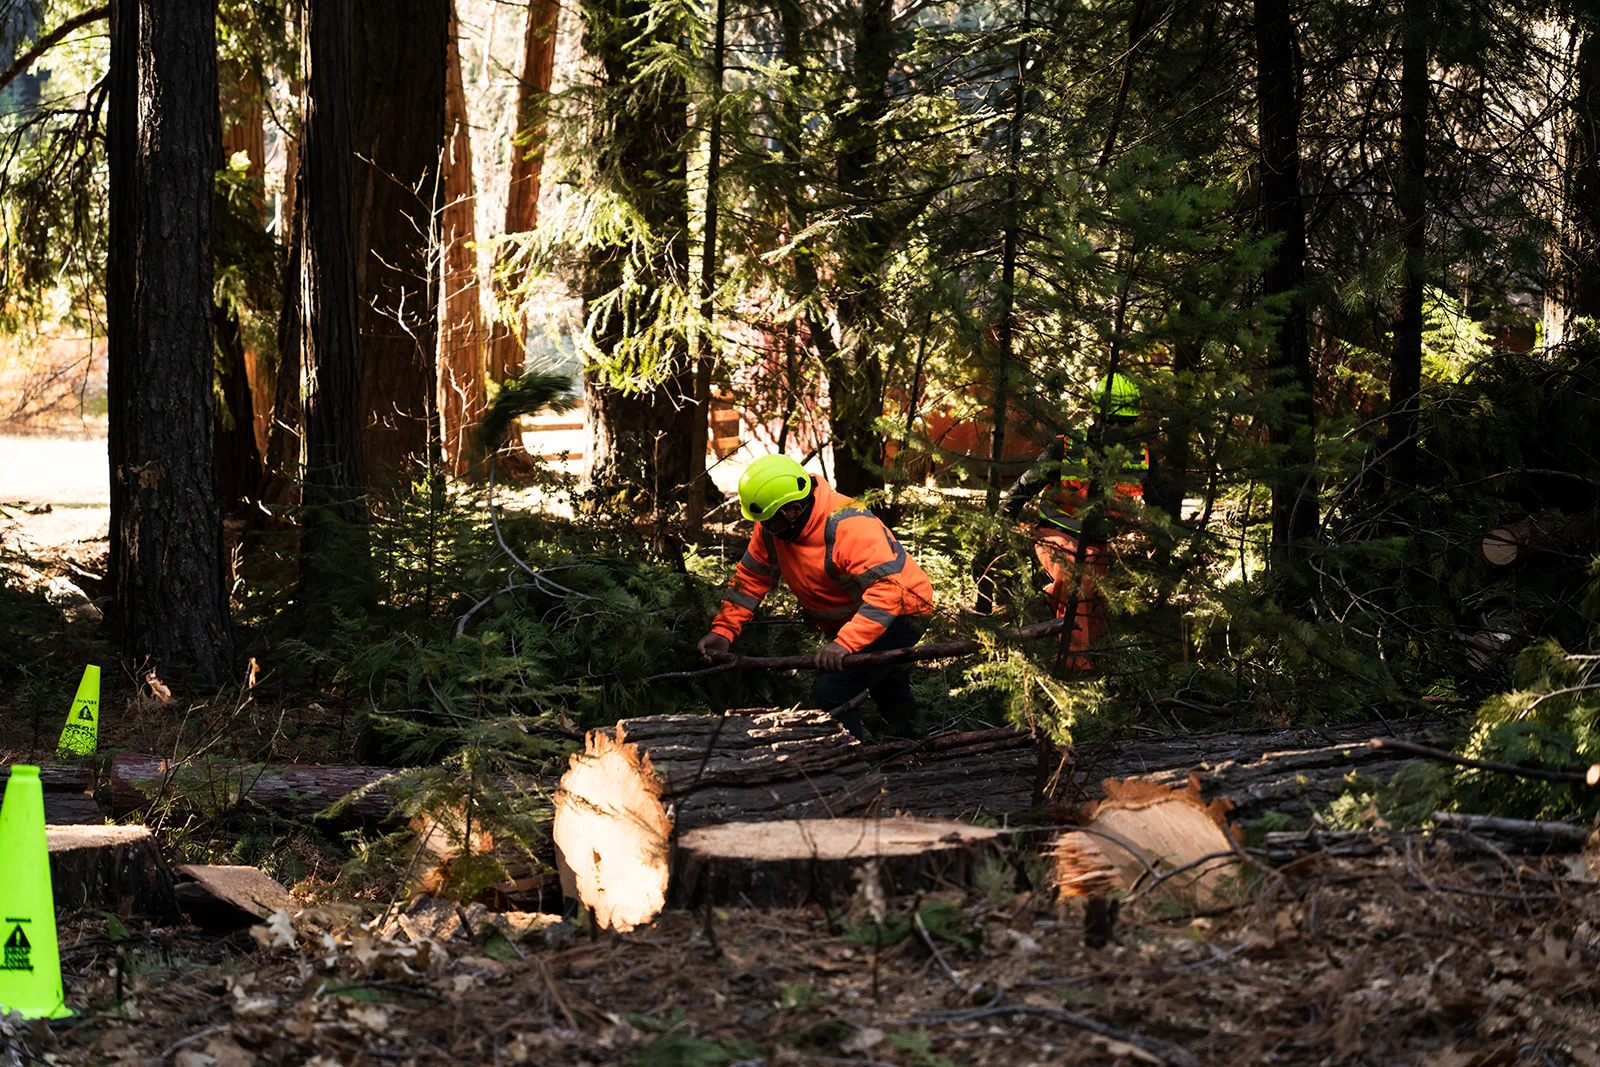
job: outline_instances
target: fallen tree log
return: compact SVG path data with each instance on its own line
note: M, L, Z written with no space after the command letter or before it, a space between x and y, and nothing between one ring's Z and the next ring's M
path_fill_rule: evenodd
M679 837L671 871L669 903L684 908L734 904L761 907L798 907L809 903L832 908L849 900L862 881L873 880L886 898L941 887L968 887L980 863L1001 851L1013 836L1005 831L951 821L905 817L790 820L757 824L731 823L701 827Z
M1526 518L1488 531L1482 540L1481 551L1486 561L1497 567L1505 567L1531 555L1542 553L1565 555L1573 553L1592 538L1595 526L1589 515L1569 516L1550 513Z
M110 777L113 813L119 818L136 812L147 813L168 802L186 810L221 811L247 802L281 814L303 817L319 816L348 793L366 791L348 804L352 818L378 822L391 817L391 798L381 783L396 772L394 768L353 765L286 765L273 767L222 760L175 761L124 752L113 757Z
M57 908L69 910L105 910L123 916L135 914L157 917L176 915L173 875L148 828L140 826L46 826L46 833L53 893Z

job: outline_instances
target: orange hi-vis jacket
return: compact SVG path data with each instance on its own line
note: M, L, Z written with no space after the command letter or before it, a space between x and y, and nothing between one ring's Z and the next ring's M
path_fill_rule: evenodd
M781 574L801 605L825 633L851 653L874 642L899 617L929 615L933 609L931 581L881 521L817 477L812 477L816 500L809 521L799 537L791 541L778 539L757 523L747 549L730 582L712 631L734 640Z

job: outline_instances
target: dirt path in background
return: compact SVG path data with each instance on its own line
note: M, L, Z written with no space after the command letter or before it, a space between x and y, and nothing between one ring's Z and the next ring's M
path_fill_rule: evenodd
M0 435L0 536L8 548L32 556L46 556L106 539L110 512L107 442L103 437L73 438Z

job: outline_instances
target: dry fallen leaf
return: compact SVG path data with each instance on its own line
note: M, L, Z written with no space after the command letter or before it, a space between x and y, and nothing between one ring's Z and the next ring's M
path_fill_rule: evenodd
M293 918L286 909L277 909L266 921L264 925L253 926L249 929L252 935L263 948L271 949L282 948L293 949L296 943Z

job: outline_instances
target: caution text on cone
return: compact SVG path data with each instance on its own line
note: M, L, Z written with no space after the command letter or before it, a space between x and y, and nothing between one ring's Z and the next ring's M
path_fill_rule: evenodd
M58 1018L73 1014L65 1005L46 836L42 789L37 766L13 765L10 770L0 811L0 1013L16 1012L27 1018Z
M96 754L100 709L100 667L90 664L85 669L58 743L57 753L62 759Z

